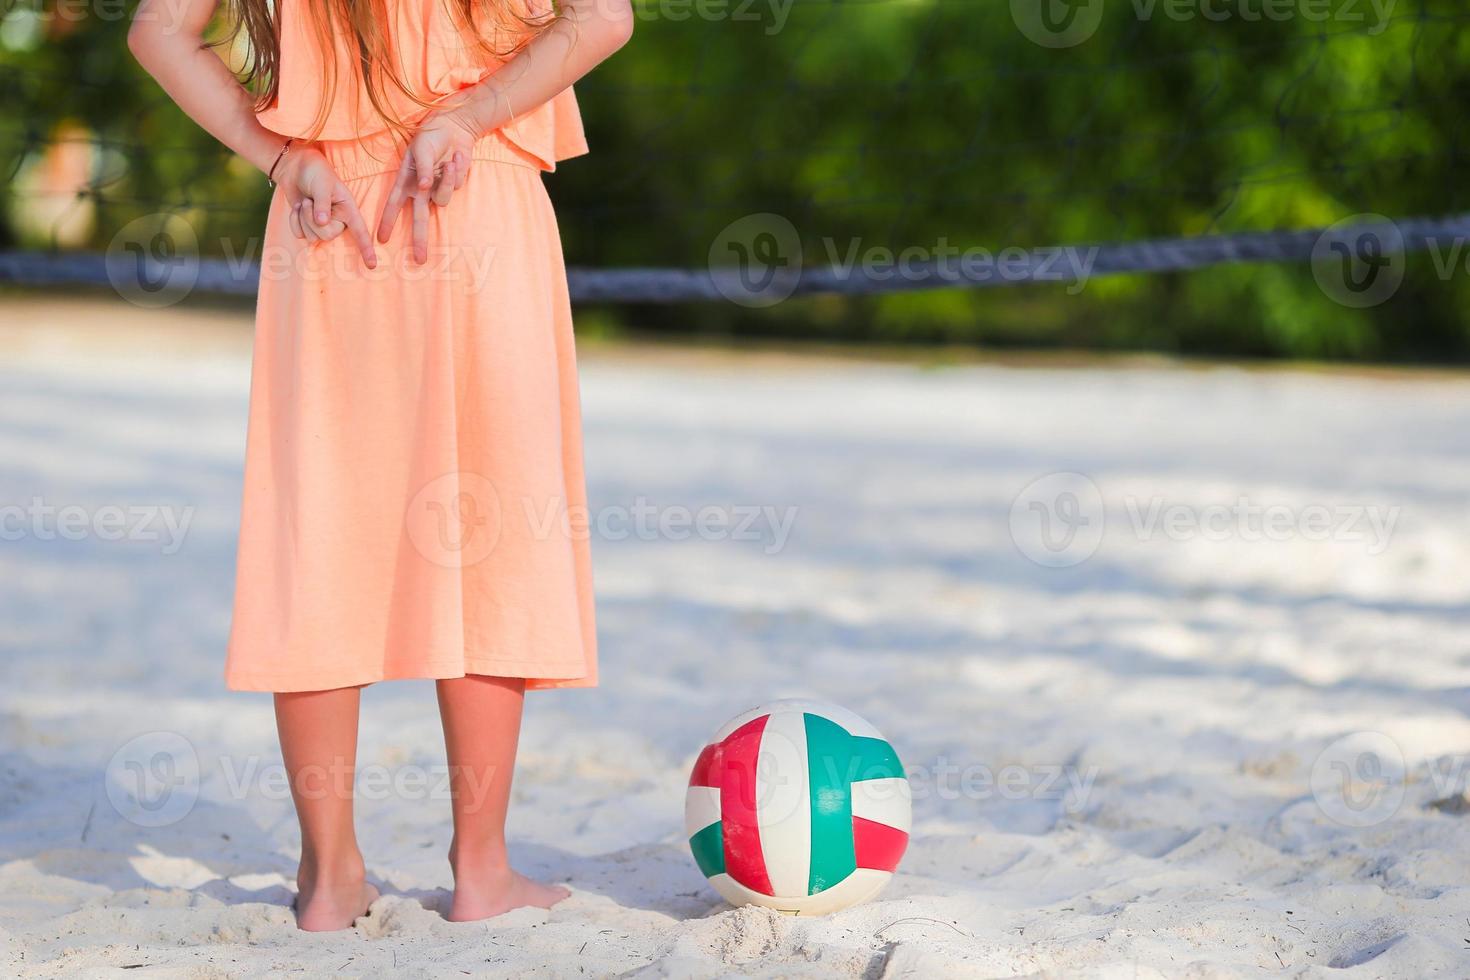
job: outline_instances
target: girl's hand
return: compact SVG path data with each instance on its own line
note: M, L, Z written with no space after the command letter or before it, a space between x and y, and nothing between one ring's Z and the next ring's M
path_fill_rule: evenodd
M330 241L346 231L350 232L368 268L376 268L376 254L371 238L355 201L324 155L316 147L293 145L279 164L278 181L290 206L289 225L294 236L309 241Z
M429 205L444 207L450 202L453 192L463 186L468 173L473 146L478 136L472 124L451 109L433 113L426 118L410 143L391 190L385 202L377 231L378 242L387 242L400 214L411 200L413 259L419 264L427 263L427 242Z

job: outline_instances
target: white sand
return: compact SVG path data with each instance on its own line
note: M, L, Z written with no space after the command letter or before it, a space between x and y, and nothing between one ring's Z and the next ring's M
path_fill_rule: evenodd
M1156 366L1071 369L944 368L623 351L586 357L585 398L593 504L612 519L643 497L657 506L799 508L788 542L601 535L596 545L605 684L597 691L536 694L530 709L510 825L523 869L574 887L562 907L478 924L445 923L447 810L433 774L443 752L428 683L380 685L366 696L361 762L400 785L364 794L359 825L369 868L390 893L352 933L298 935L287 907L298 839L280 784L269 697L222 691L248 367L245 318L9 296L0 301L0 505L106 507L195 509L182 545L26 529L0 545L0 972L43 976L268 974L636 976L1470 976L1470 835L1459 799L1470 742L1470 508L1470 384L1453 375L1357 376ZM878 902L812 921L723 906L701 879L681 838L683 780L702 740L726 717L771 697L802 694L839 701L880 726L915 770L915 834L901 872ZM1095 554L1068 568L1042 567L1020 554L1039 542L1024 487L1054 471L1083 471L1099 489L1107 527ZM163 731L186 769L153 773L177 787L155 819L125 820L105 791L108 762L133 737ZM1292 528L1272 541L1228 520L1207 533L1137 531L1150 511L1235 504L1283 507ZM1388 539L1358 537L1340 522L1368 507L1397 518ZM1339 525L1319 541L1314 504Z

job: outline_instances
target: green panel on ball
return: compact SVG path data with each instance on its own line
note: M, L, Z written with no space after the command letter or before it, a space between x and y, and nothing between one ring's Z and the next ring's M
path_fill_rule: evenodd
M885 739L855 735L852 739L855 765L852 780L859 781L883 778L901 777L906 775L900 760L891 745Z
M700 870L707 878L725 872L722 826L721 822L716 821L696 832L689 840L691 851Z
M853 737L837 723L816 714L808 713L804 717L807 746L811 828L808 894L815 894L842 881L856 868L850 786L854 770Z

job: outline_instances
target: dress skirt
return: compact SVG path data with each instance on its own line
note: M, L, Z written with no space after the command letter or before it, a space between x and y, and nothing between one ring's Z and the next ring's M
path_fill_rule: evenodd
M261 262L235 601L226 672L231 689L280 692L323 690L405 678L453 678L471 674L525 678L529 688L593 686L598 672L573 329L558 229L542 178L543 164L498 132L478 142L466 182L445 208L431 208L428 264L414 265L406 220L377 248L378 267L367 271L349 235L311 245L291 235L284 193L272 201ZM373 230L402 155L385 133L362 140L321 144Z

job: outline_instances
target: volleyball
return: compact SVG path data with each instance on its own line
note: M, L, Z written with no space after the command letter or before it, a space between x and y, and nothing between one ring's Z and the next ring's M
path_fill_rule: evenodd
M896 751L872 725L846 709L819 701L792 699L773 702L741 714L724 725L698 754L686 793L686 832L695 861L714 889L734 906L753 904L796 915L821 915L854 905L874 897L892 876L906 848L911 820L911 789Z

